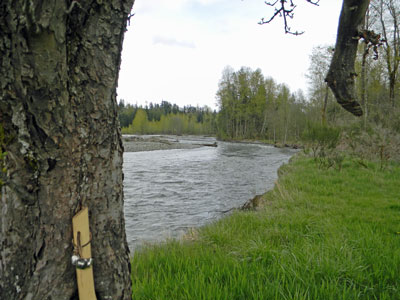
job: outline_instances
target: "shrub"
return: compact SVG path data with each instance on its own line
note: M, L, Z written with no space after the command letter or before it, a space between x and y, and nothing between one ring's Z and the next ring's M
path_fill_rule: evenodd
M358 161L361 165L365 165L365 161L370 160L379 161L381 170L385 168L390 160L395 161L400 161L400 136L398 133L394 132L387 128L379 126L367 128L369 129L365 131L361 131L357 128L353 128L347 129L343 135L343 140L341 146L345 151L349 152L352 157Z
M311 148L314 159L320 163L320 166L331 167L335 165L335 162L340 162L344 159L340 159L337 152L334 156L334 151L339 142L341 129L339 128L330 127L326 125L322 125L315 123L308 123L306 128L302 135L303 142L305 143L306 149L306 153Z

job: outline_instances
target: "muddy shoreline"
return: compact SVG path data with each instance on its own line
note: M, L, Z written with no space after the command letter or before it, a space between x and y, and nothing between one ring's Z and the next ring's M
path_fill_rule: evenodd
M206 146L213 147L217 147L218 145L216 139L214 143L212 143L208 140L203 143L202 140L210 137L200 136L188 136L166 135L123 135L122 139L124 147L124 152L156 151L157 150L186 149L192 149ZM269 145L278 148L303 149L302 145L294 144L279 144L281 143L270 144L255 140L226 140L226 142L235 143L252 144Z
M217 144L201 144L200 142L196 143L192 142L188 142L187 138L183 138L178 136L147 136L127 135L123 135L122 139L124 147L124 152L129 152L152 151L160 150L183 149L192 149L201 147L206 146L211 146L215 147Z

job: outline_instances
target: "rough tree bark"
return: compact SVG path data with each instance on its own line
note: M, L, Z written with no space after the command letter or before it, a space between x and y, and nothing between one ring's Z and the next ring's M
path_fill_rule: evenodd
M129 257L124 227L122 177L122 145L117 118L116 89L122 44L127 18L134 0L91 1L25 0L18 1L2 0L0 4L0 124L4 129L4 137L1 141L1 152L7 152L3 163L5 168L0 173L2 182L0 208L0 299L78 299L74 268L70 262L73 249L71 219L80 204L89 206L96 292L99 299L131 299Z
M356 57L359 37L359 32L362 28L365 15L369 5L369 0L344 0L340 16L335 50L327 76L326 81L333 92L338 103L346 110L357 116L361 116L363 112L361 107L357 100L355 88L355 77L356 75L354 66Z

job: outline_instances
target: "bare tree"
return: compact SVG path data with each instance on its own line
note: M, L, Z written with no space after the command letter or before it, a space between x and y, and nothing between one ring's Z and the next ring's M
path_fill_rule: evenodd
M390 0L377 0L372 2L372 8L374 12L378 17L380 25L379 29L382 33L386 64L389 81L389 96L392 107L395 107L395 87L398 76L400 61L400 22L399 24L400 6L396 1Z
M309 80L311 86L310 90L312 97L316 98L319 103L320 101L321 111L321 123L326 125L327 121L327 113L328 101L330 94L329 88L325 81L325 79L333 53L333 48L328 46L329 47L320 47L313 48L310 58L311 62L306 76Z
M370 68L371 58L370 60L371 55L370 51L371 47L374 47L374 51L375 53L373 59L378 60L378 46L381 46L381 39L378 44L374 45L370 43L369 44L367 39L363 39L362 46L361 71L360 77L361 89L361 105L363 106L364 116L364 128L366 128L369 111L368 98L367 88L368 84L368 78L367 74ZM375 19L371 15L369 8L367 11L363 28L363 32L372 32L372 27L375 23ZM376 37L379 39L379 36Z

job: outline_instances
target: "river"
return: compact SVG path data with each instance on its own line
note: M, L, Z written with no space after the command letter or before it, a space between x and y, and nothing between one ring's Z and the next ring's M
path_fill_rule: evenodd
M218 147L204 147L193 149L181 149L137 152L125 152L123 169L124 173L125 216L127 237L129 246L132 252L143 244L163 241L168 238L175 238L181 236L187 229L204 225L220 218L233 208L239 207L257 194L261 194L272 188L277 176L277 169L294 154L296 150L275 148L271 146L260 144L253 144L218 142ZM216 139L210 138L202 139L201 142L213 143ZM190 139L182 142L196 142Z

